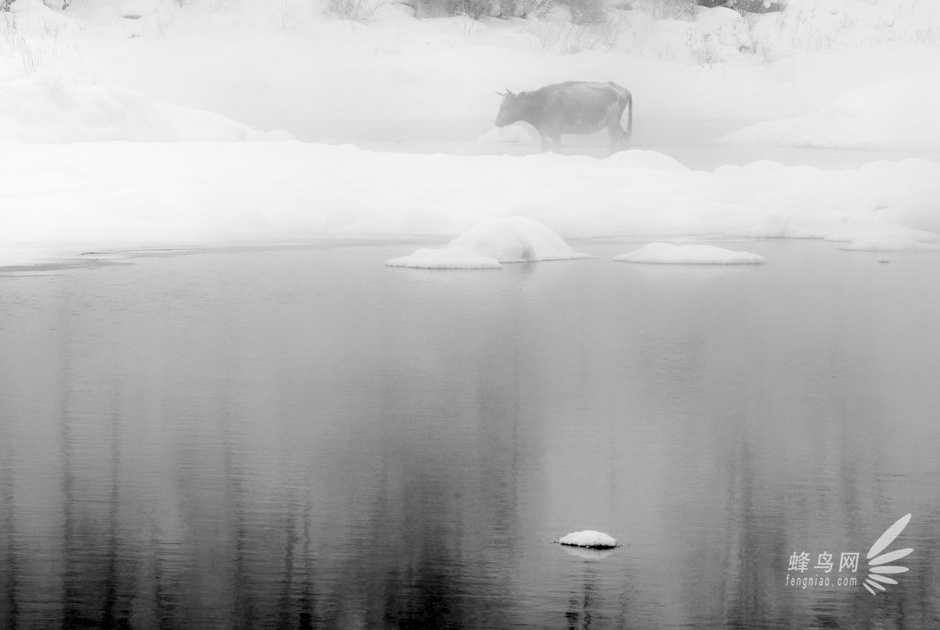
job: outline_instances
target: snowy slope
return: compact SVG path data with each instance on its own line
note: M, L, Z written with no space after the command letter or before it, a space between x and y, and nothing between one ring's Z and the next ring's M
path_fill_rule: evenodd
M0 85L0 142L25 142L50 143L113 141L118 140L141 142L213 141L219 142L279 139L290 139L291 135L284 132L263 133L222 115L188 107L155 102L134 91L106 85L83 85L62 76L54 78L41 75L33 75Z

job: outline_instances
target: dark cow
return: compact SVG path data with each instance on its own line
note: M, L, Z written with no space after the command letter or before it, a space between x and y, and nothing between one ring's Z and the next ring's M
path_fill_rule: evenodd
M503 127L518 121L530 123L537 129L541 137L543 148L547 148L549 137L558 146L562 134L589 134L607 128L612 148L626 146L632 131L633 106L631 93L625 88L615 83L569 81L543 87L534 91L515 94L510 91L499 93L503 96L495 126ZM626 130L620 125L624 109L628 109L628 121Z

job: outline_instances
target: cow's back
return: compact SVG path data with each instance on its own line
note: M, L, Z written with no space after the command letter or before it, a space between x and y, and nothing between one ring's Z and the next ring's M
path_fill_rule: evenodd
M554 102L588 103L597 102L607 103L628 98L629 94L627 89L614 82L600 82L569 81L561 83L549 85L535 91L536 94L540 94L540 99L547 103Z
M593 133L607 126L612 117L620 118L628 91L615 83L569 81L544 87L534 92L534 97L541 106L541 128L550 136L556 137L561 133Z

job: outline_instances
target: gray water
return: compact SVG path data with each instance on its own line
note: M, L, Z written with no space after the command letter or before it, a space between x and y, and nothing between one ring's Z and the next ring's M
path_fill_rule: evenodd
M761 266L664 266L615 263L610 258L644 243L572 243L595 259L506 266L503 270L438 272L387 268L382 263L425 243L356 243L137 255L111 264L0 274L0 628L644 628L677 627L922 628L936 626L940 615L940 317L940 256L921 253L881 255L840 251L827 242L745 241L717 244L766 256ZM873 597L862 586L869 546L907 512L913 519L890 549L913 547L895 584ZM610 552L578 554L554 541L583 528L608 532L623 544ZM857 571L790 570L791 554L861 554ZM852 586L787 586L789 577L858 577Z
M879 160L895 161L913 157L940 162L940 152L916 151L868 151L796 147L731 145L724 142L722 137L758 121L724 120L671 120L639 119L634 121L633 132L628 148L660 152L679 161L690 169L710 171L727 164L743 166L759 160L773 160L788 166L801 165L830 170L856 167ZM533 155L542 151L539 141L525 142L484 142L479 139L493 129L493 120L425 121L364 121L346 122L288 121L278 120L261 127L286 129L301 141L335 144L352 144L365 149L387 152L436 153L463 155ZM563 135L561 146L552 150L563 155L587 155L603 159L611 154L606 131L590 135Z

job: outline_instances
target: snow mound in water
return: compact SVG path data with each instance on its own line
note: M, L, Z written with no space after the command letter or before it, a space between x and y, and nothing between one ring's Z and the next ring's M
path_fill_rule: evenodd
M568 534L559 540L560 544L564 545L597 549L607 549L617 547L618 543L616 539L604 533L592 530L585 530Z
M680 246L659 242L654 242L634 251L614 257L615 261L642 263L673 264L716 264L720 265L735 264L761 264L767 262L764 257L748 252L730 250L708 245L686 245Z
M534 132L533 128L515 124L512 124L502 128L494 127L478 139L478 142L528 143L539 141L538 134Z
M409 256L397 258L387 261L386 265L396 267L439 269L483 269L500 268L502 263L531 262L588 258L588 255L573 251L558 234L546 226L525 217L515 217L504 220L498 219L486 220L451 242L443 249L421 249Z
M493 258L476 254L463 248L449 247L435 249L423 248L418 250L409 256L389 260L385 265L395 267L434 269L501 269L502 267L498 260Z

